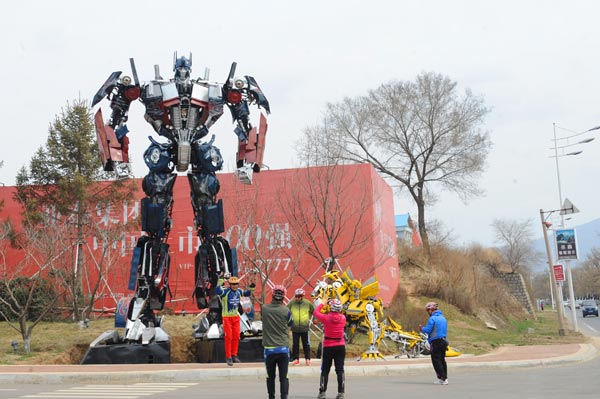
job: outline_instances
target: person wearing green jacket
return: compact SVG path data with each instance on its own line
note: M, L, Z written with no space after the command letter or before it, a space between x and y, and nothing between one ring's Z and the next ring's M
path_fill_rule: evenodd
M306 292L300 288L295 291L295 296L294 300L290 301L287 306L291 311L294 322L292 329L292 359L294 365L298 365L300 361L299 358L299 344L301 340L302 343L306 365L310 365L311 356L310 355L310 343L309 330L314 309L314 304L304 298Z
M293 320L290 310L282 304L286 294L286 288L281 285L274 285L272 293L272 303L261 305L261 317L263 325L263 337L264 359L267 376L266 380L268 396L269 399L275 399L275 380L278 368L279 371L280 391L280 399L288 399L289 389L288 369L289 365L289 327L293 325Z

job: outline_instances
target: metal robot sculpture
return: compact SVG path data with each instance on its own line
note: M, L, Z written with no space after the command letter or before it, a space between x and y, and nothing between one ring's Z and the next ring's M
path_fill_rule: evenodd
M397 343L399 351L409 357L416 357L421 354L429 355L429 345L427 341L427 336L423 333L410 332L403 330L401 325L390 317L384 318L384 307L381 299L377 298L379 291L379 284L375 275L362 283L355 278L349 268L344 272L331 269L328 263L327 271L317 283L311 295L316 301L325 302L329 299L336 298L342 302L343 306L342 311L346 316L347 321L346 330L348 343L351 343L357 331L366 332L368 336L369 348L363 352L358 360L367 359L376 360L385 358L379 351L380 342L385 338ZM460 352L449 346L445 356L459 356Z
M174 77L167 80L162 78L156 64L154 80L140 84L133 58L130 59L132 77L114 71L93 98L92 108L106 97L110 101L111 115L106 125L100 108L95 115L95 125L104 171L115 171L117 178L128 178L131 173L128 154L128 129L126 124L131 103L138 100L145 106L145 119L166 142L161 143L149 137L151 143L143 157L150 172L143 178L142 187L146 197L141 200L141 221L143 234L138 240L132 258L129 290L136 290L133 298L117 305L115 326L125 328L122 342L147 344L154 341L169 340L154 312L163 309L169 288L169 245L167 241L172 224L173 188L178 172L187 172L194 215L194 224L200 243L195 258L195 297L198 308L208 308L219 274L237 275L235 256L226 239L219 235L224 232L223 200L216 200L220 185L215 172L221 169L223 162L219 148L213 146L214 134L206 141L210 129L223 113L225 104L229 109L235 124L234 133L238 136L237 174L243 183L252 184L252 174L261 170L267 126L266 114L270 113L269 102L252 76L235 77L236 63L232 63L228 77L223 84L209 81L209 72L206 68L203 78L192 78L192 55L178 57L175 52L173 69ZM250 121L250 105L256 105L260 111L259 127L253 127Z

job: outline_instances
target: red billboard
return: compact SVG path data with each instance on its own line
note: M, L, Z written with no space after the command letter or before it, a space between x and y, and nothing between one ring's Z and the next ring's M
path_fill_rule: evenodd
M325 270L325 264L321 260L333 252L343 270L350 268L355 278L363 281L376 274L380 284L380 297L387 305L398 288L399 274L397 260L392 190L369 164L337 166L333 168L318 167L298 169L266 170L254 175L253 185L242 185L233 173L218 173L221 188L218 197L224 202L225 228L223 235L237 251L238 267L243 286L251 280L257 282L257 296L261 288L283 283L291 292L300 286L309 292ZM168 306L177 311L193 312L196 308L192 295L194 288L194 257L199 243L194 227L194 221L187 176L179 175L174 188L173 222L169 238L171 260L170 285L172 297L167 296ZM109 243L119 256L118 262L102 280L99 298L96 302L96 309L114 309L119 298L134 294L127 289L132 251L141 232L132 230L121 241ZM140 201L143 197L140 179L139 200L99 207L93 221L101 227L127 223L140 215ZM0 213L0 220L10 217L14 221L19 222L20 206L11 198L15 187L0 187L0 200L6 202ZM87 237L85 248L91 258L98 255L104 244L99 237ZM8 252L7 267L19 259L19 251L13 249ZM94 278L94 267L89 266L85 276Z

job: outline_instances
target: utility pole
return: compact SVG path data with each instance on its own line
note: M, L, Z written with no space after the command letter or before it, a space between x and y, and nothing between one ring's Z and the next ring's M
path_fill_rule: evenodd
M563 294L559 295L559 288L554 274L553 265L552 253L550 247L547 230L548 225L544 217L544 213L543 209L540 209L540 214L543 233L545 244L549 270L550 272L552 283L552 287L557 304L557 311L559 327L559 336L565 336L564 317L564 312L562 300L562 295Z

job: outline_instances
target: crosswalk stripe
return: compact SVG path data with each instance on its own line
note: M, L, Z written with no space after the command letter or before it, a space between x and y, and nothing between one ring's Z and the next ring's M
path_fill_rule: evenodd
M198 383L138 383L130 385L92 385L78 386L65 389L59 389L54 391L28 395L20 396L22 398L60 398L101 399L134 399L146 396L164 393L198 385Z
M121 388L117 389L107 388L88 388L84 387L80 388L60 389L55 392L72 392L76 391L87 392L91 392L101 390L101 392L105 392L111 395L114 393L119 394L119 392L127 393L132 392L147 392L151 393L156 392L175 391L180 388L164 388L160 389L152 388Z
M81 394L77 394L77 396L60 394L46 393L30 395L21 396L21 398L71 398L75 397L83 399L104 399L109 397L117 399L135 399L139 397L139 395L131 396L132 395L124 396L120 395L114 396L99 395L95 394L82 396Z

